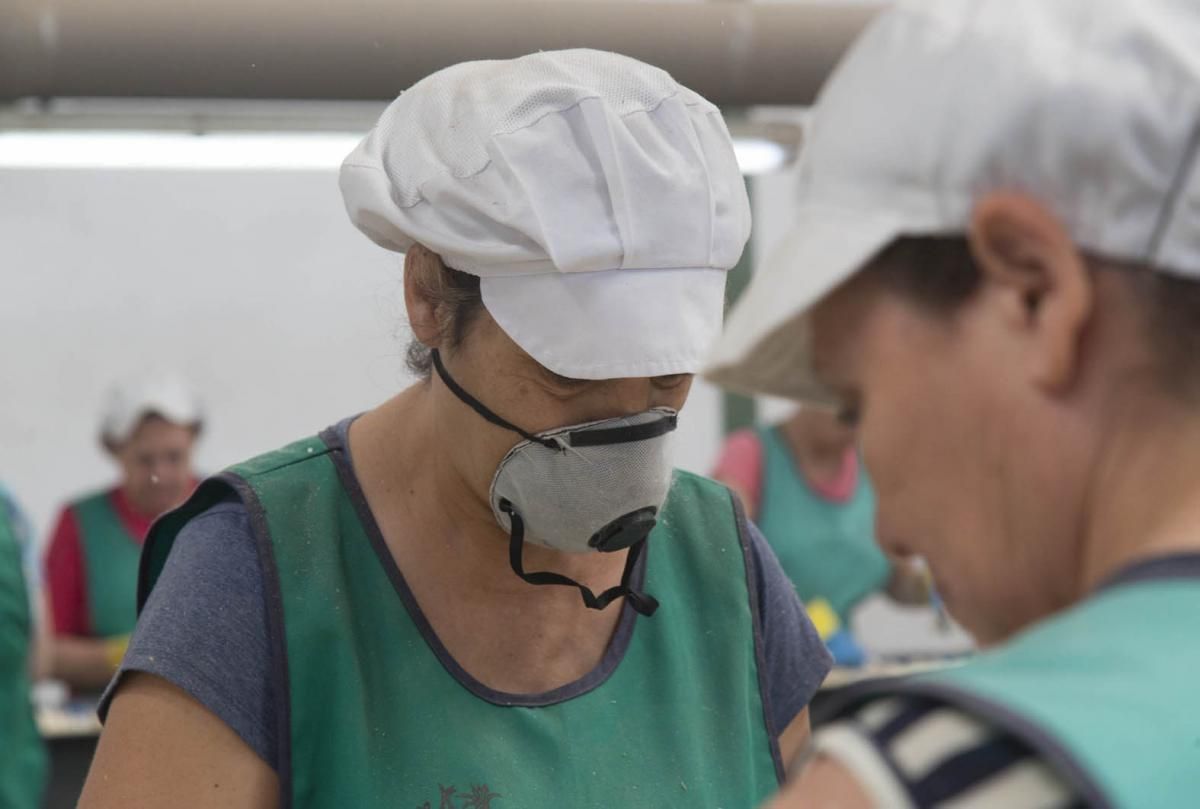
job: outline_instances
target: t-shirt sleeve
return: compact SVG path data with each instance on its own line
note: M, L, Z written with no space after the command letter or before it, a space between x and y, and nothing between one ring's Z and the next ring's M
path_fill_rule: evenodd
M237 733L270 767L278 768L274 698L279 684L273 683L263 575L247 511L240 502L221 502L193 519L179 533L164 568L142 612L121 667L100 702L102 720L124 676L132 670L159 676L188 693Z
M712 477L734 488L746 501L745 506L752 516L757 513L762 493L762 443L758 435L752 430L741 430L733 433L727 438L711 474Z
M751 553L758 585L758 628L761 633L766 671L768 711L776 732L781 733L808 704L832 667L833 660L808 616L793 587L759 529L750 522L749 527Z

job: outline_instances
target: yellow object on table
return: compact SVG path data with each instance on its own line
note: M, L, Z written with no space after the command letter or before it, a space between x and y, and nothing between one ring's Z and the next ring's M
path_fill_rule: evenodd
M840 618L826 599L814 599L805 605L808 615L822 640L826 641L841 629Z
M114 671L119 667L128 648L130 638L129 634L106 639L104 649L107 662Z

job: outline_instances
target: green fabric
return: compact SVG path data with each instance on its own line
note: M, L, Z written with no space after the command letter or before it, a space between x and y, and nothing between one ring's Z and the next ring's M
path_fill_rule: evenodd
M389 578L324 443L313 438L235 468L231 482L247 502L257 532L269 534L268 570L277 570L289 685L291 796L295 807L435 807L519 809L704 805L732 809L754 806L778 787L777 746L766 725L744 545L729 492L711 481L680 473L649 547L645 589L662 602L654 618L638 618L628 649L616 669L590 692L540 707L497 704L473 693L449 672L428 643ZM218 487L203 486L190 504L155 527L149 542L145 598L180 526L222 496Z
M91 632L94 637L103 638L126 635L132 632L136 621L136 589L141 546L138 538L131 535L122 522L114 506L109 492L101 492L78 501L73 506L80 532L84 562Z
M968 665L924 678L980 698L1036 726L1069 755L1116 807L1155 809L1200 806L1200 700L1197 675L1200 670L1200 580L1178 579L1114 586L1061 615L1036 626L996 652L979 656Z
M843 626L848 626L851 612L858 603L884 586L891 572L891 565L876 543L874 530L875 500L869 481L862 475L851 499L844 503L833 503L821 497L812 490L797 467L785 439L777 428L765 428L758 432L763 449L763 483L757 522L803 602L825 599L837 614Z
M22 569L21 550L4 509L0 507L0 806L4 809L34 809L39 806L46 775L46 755L34 719L30 698L30 684L28 674L31 631L29 600Z
M1197 687L1200 664L1200 580L1182 578L1117 585L1023 633L1006 645L979 655L961 667L898 681L880 681L855 688L832 714L841 716L872 699L898 692L940 698L1011 732L1031 745L1073 786L1085 805L1126 809L1173 809L1200 805L1200 712Z

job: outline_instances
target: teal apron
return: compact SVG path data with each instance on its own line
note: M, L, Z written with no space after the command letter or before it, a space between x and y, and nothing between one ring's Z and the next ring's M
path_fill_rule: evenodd
M136 601L137 577L141 548L140 537L131 536L113 505L111 492L101 492L79 500L71 506L79 526L84 563L90 625L92 637L105 638L126 635L132 632L136 621Z
M844 503L831 503L813 491L796 465L791 452L778 428L765 428L758 432L763 449L763 486L757 522L799 595L806 604L821 599L827 601L836 613L842 626L849 626L850 613L859 602L884 587L891 573L891 565L875 541L875 499L869 482L863 474L851 499Z
M757 604L744 525L727 490L710 481L680 472L649 544L644 588L662 603L653 619L636 617L623 657L570 697L505 695L487 689L457 667L419 612L368 511L335 432L331 431L244 464L203 485L188 503L156 524L145 548L140 599L143 603L184 523L234 490L249 508L267 581L271 631L285 689L279 714L281 792L285 806L324 809L418 807L517 809L662 806L753 807L777 788L781 771L776 738L764 700L761 640L754 628Z
M34 809L40 805L47 767L45 752L33 715L28 674L31 631L28 594L23 576L21 551L14 531L0 507L0 806L4 809Z
M897 693L934 696L1004 728L1036 749L1090 806L1129 809L1170 809L1200 806L1200 556L1194 556L1190 572L1113 584L1081 603L1030 628L1006 645L981 654L959 668L897 681L877 681L849 689L820 720L836 719L871 698Z

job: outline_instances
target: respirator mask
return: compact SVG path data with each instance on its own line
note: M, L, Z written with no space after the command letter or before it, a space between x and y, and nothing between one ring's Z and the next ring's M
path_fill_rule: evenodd
M446 370L437 351L433 351L433 366L449 390L486 420L523 438L506 454L495 472L488 497L497 522L510 536L510 565L516 574L531 585L568 585L579 589L587 607L599 610L623 596L637 612L649 616L658 608L657 600L630 587L632 575L669 492L672 476L668 439L677 426L677 410L659 407L636 414L561 427L533 435L497 415L459 386ZM597 595L587 587L561 573L524 571L523 558L524 542L566 552L610 552L629 549L621 583Z

